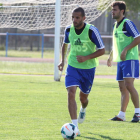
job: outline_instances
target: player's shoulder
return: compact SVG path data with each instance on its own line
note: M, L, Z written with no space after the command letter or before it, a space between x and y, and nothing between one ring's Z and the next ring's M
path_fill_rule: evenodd
M65 30L66 32L70 32L71 25L67 25L69 26L66 26Z
M66 30L67 29L71 28L71 25L67 25L69 26L66 26Z
M131 25L133 24L134 25L133 21L129 20L131 19L126 18L124 19L126 24Z
M97 28L98 27L93 26L95 25L90 25L89 30L91 30L93 32L97 32L98 31L99 32Z

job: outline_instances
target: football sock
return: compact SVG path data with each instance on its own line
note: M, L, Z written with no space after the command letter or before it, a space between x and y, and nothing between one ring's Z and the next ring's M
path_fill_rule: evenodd
M140 115L140 108L135 108L135 113L139 113Z
M75 119L71 121L73 122L72 123L77 126L78 129L78 121L79 120Z
M125 112L120 111L118 115L118 116L123 117L125 117Z
M86 108L82 108L82 105L80 109L82 112L85 112Z

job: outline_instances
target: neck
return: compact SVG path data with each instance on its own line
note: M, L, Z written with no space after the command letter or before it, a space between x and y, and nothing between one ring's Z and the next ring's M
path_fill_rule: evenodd
M125 17L123 16L117 19L116 20L118 23Z
M82 29L84 26L84 22L78 27L74 27L77 29Z

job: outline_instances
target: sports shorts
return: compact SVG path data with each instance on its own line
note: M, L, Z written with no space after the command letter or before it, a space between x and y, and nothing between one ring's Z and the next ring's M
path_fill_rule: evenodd
M127 61L122 61L117 63L117 75L116 80L119 81L123 81L125 77L126 78L139 78L139 60L125 60Z
M95 72L96 67L91 69L81 69L75 68L69 65L68 65L66 70L65 83L66 88L70 87L75 86L79 87L82 92L86 94L89 94L91 90L93 83Z

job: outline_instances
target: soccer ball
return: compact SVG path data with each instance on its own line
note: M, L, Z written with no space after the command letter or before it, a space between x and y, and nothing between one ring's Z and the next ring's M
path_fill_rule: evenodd
M61 129L61 134L64 139L74 139L78 134L78 129L74 124L70 123L67 123L63 125Z

